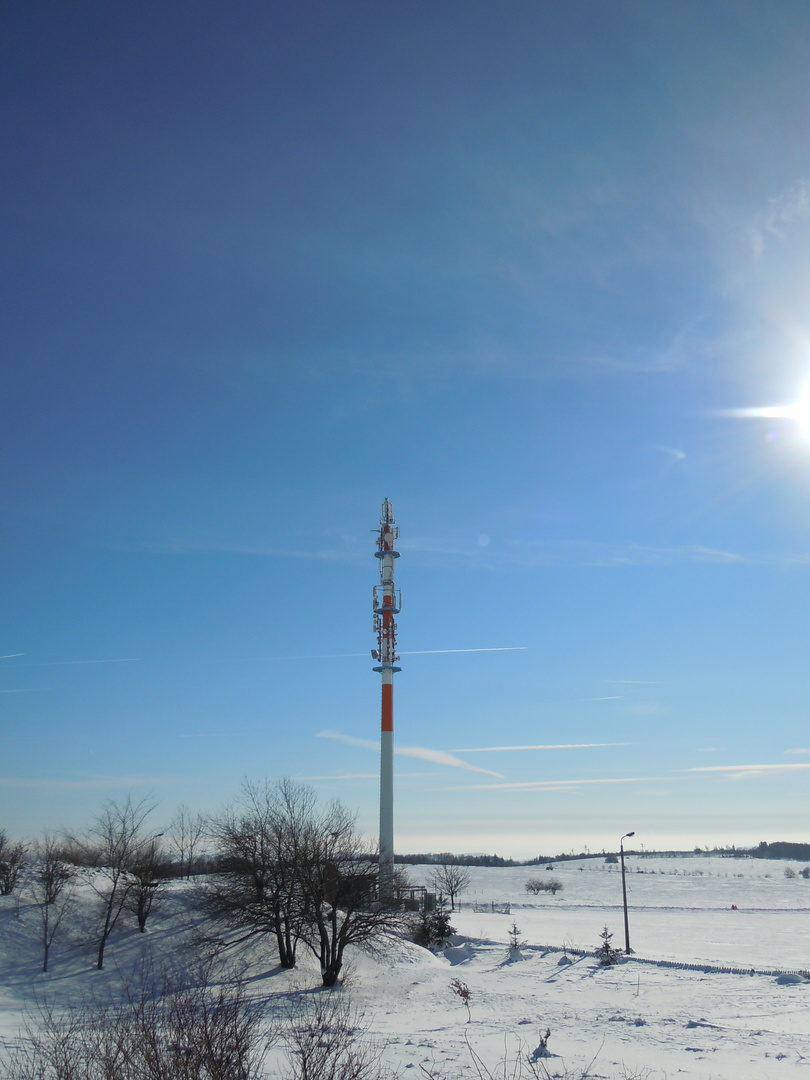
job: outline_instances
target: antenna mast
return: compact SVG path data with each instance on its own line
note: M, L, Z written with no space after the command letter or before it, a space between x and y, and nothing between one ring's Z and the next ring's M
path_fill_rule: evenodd
M380 789L379 868L379 894L381 902L390 903L393 899L394 842L393 837L393 675L402 669L395 665L399 658L396 654L396 639L397 627L393 616L401 610L401 594L396 591L394 584L395 560L401 556L394 546L399 534L393 515L392 503L386 498L383 503L375 555L379 562L381 583L373 589L374 630L377 636L377 649L372 651L372 657L380 663L372 670L381 673L381 756Z

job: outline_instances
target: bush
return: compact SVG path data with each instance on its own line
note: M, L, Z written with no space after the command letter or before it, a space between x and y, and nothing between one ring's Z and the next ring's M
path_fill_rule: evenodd
M0 830L0 896L7 896L12 894L21 882L24 871L27 865L27 846L20 842L15 844L8 839L5 830Z
M349 1001L341 995L321 994L312 998L300 999L292 1005L283 1036L289 1055L289 1067L282 1072L283 1080L394 1080L393 1074L380 1061L380 1048L368 1037L367 1028L362 1015L351 1008ZM222 1080L232 1080L229 1075ZM241 1075L233 1080L241 1080Z
M450 923L450 917L443 904L439 904L434 910L430 911L426 909L421 910L411 923L411 941L429 950L441 949L455 932L455 928Z
M108 1080L112 1077L147 1077L159 1080L258 1080L269 1045L269 1034L263 1026L258 1005L248 997L241 982L213 987L205 974L196 986L179 987L166 981L143 982L136 993L127 993L123 1001L89 999L62 1012L44 1005L26 1027L26 1038L21 1040L3 1063L8 1080Z
M601 943L597 951L600 966L611 966L617 964L619 959L619 953L611 944L613 935L605 924L600 937Z
M559 880L555 879L546 880L538 878L531 878L525 884L526 891L536 895L542 892L549 892L553 895L562 890L563 886Z

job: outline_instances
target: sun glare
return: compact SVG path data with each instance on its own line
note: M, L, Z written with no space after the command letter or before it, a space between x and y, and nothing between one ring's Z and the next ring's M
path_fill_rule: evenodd
M805 438L810 440L810 390L806 390L804 394L796 404L794 414L797 424Z
M767 406L732 409L724 411L724 415L739 418L768 419L785 419L795 421L796 425L806 439L810 440L810 387L808 387L798 401L789 405Z

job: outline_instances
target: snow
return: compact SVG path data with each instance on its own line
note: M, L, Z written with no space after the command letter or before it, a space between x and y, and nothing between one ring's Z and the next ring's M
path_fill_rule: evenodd
M624 947L620 869L597 858L555 864L553 876L564 884L557 896L527 894L525 880L548 872L534 867L470 869L471 884L452 920L459 934L444 956L435 956L409 942L397 941L383 956L351 952L342 992L365 1014L370 1036L380 1044L380 1056L405 1076L422 1077L421 1065L445 1080L473 1076L471 1049L492 1071L505 1056L530 1055L550 1028L548 1068L551 1075L592 1067L589 1075L605 1077L685 1075L703 1080L808 1077L810 987L797 972L810 971L810 880L784 878L784 862L708 857L629 857L627 881L632 956L612 968L600 968L594 958L574 950L595 950L604 924L613 932L613 946ZM49 975L39 974L40 954L30 910L11 897L0 900L0 1042L14 1041L26 1009L43 996L59 1007L106 988L113 990L143 962L193 965L198 919L188 886L175 884L143 936L129 925L110 940L106 970L97 972L87 914L71 938L56 938ZM243 947L236 960L244 965L251 991L264 999L269 1011L280 1010L290 996L320 983L316 962L302 952L299 967L290 973L278 969L270 945ZM526 946L520 950L521 962L509 955L509 931L514 921ZM456 978L470 989L470 1016L451 985ZM283 1049L274 1046L267 1060L267 1077L276 1076ZM426 883L430 867L410 867L413 884ZM710 969L722 966L755 973L735 974ZM509 914L491 912L492 903L509 906Z

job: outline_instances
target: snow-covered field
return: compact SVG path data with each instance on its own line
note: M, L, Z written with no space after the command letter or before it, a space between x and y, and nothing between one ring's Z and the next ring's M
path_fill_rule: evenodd
M382 957L352 952L343 990L365 1014L371 1036L380 1043L382 1058L398 1068L402 1076L422 1077L421 1065L447 1080L473 1075L470 1046L494 1074L498 1061L536 1048L541 1033L550 1028L548 1069L552 1075L581 1070L593 1060L589 1075L601 1077L688 1077L734 1080L810 1077L810 984L780 982L775 973L810 969L810 880L784 877L786 862L708 857L629 857L627 878L632 958L613 968L600 968L591 956L578 957L573 949L595 950L604 924L614 933L613 946L624 945L620 870L598 858L558 864L553 868L470 869L471 883L453 917L458 941L442 958L400 941ZM105 971L95 971L92 943L57 938L49 975L39 975L40 958L36 939L26 924L26 911L9 898L0 901L0 1040L14 1040L26 1008L43 995L56 1006L78 1001L87 992L115 986L149 956L155 966L192 962L193 908L186 906L185 886L176 887L143 936L128 927L110 941ZM270 949L253 946L242 953L251 990L275 1010L291 991L312 989L321 982L313 959L303 955L295 972L279 971ZM564 888L556 894L528 895L524 886L529 877L556 878ZM507 936L514 921L526 943L520 960L508 962ZM450 984L458 978L471 990L471 1018ZM267 1061L267 1077L275 1077L282 1050L273 1047ZM413 884L426 882L431 868L408 867ZM509 905L509 914L480 910L495 903ZM711 967L745 969L745 974L712 971ZM565 946L573 963L559 963ZM705 969L671 967L673 962L700 966Z

